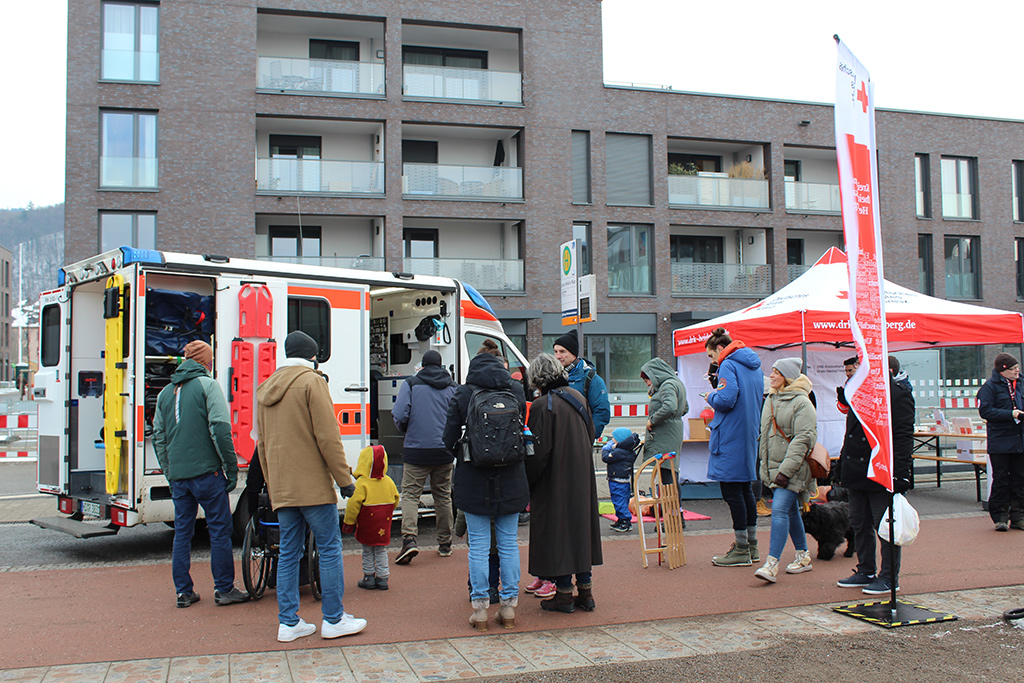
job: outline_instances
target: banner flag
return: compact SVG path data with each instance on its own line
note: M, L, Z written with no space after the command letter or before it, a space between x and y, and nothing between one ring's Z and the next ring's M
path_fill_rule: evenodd
M838 50L836 81L835 130L842 214L849 267L850 327L861 363L846 386L845 393L851 408L862 425L871 449L868 477L892 492L892 437L883 281L882 249L879 218L873 86L868 71L836 35Z

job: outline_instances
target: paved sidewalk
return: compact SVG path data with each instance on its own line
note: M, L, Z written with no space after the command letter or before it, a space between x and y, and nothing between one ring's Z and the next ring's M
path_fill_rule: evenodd
M605 664L681 658L764 649L780 643L784 638L855 634L874 631L880 640L889 636L884 630L832 612L829 604L690 618L525 633L505 632L492 623L489 635L376 645L344 645L345 639L337 640L338 647L151 659L29 668L0 671L0 682L38 683L67 680L83 683L206 681L221 683L263 681L277 683L329 681L348 683L404 683L473 678L536 671L570 669ZM965 620L998 621L1002 611L1024 599L1024 585L918 595L911 601L934 610L953 613Z

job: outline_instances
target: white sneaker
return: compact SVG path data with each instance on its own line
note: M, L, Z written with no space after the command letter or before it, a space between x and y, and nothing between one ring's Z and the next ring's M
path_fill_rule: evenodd
M786 566L786 572L790 574L795 574L807 572L812 570L811 558L808 550L798 551L797 550L795 560Z
M293 626L289 626L285 624L279 624L278 639L279 642L291 642L299 638L311 635L316 632L316 627L306 622L300 618L297 624Z
M337 623L332 624L325 620L322 622L321 631L322 638L329 639L355 634L361 632L366 627L367 623L366 619L357 618L347 613L343 613L342 617Z

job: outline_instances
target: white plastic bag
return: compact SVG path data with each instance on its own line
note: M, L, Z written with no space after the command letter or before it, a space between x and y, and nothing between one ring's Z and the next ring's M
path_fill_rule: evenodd
M895 494L893 498L893 506L895 510L894 524L895 546L907 546L912 544L917 537L920 529L920 520L917 512L903 494ZM889 541L889 526L888 522L889 510L887 509L879 525L878 534L884 541Z

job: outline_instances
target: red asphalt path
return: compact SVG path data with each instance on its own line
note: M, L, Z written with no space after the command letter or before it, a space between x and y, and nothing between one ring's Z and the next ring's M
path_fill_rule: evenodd
M363 634L328 642L314 636L287 645L276 642L277 604L272 590L260 601L221 607L215 605L208 563L194 563L192 573L203 600L187 609L176 609L169 564L108 568L4 572L0 617L0 669L63 664L430 640L474 635L469 625L466 550L457 548L451 558L440 558L435 551L425 550L408 566L391 566L391 591L361 591L354 586L361 573L360 555L345 555L345 610L370 622ZM856 590L836 588L835 582L851 573L856 559L838 556L830 562L814 560L814 571L799 575L781 575L777 584L767 584L753 577L753 568L714 568L709 558L728 549L731 533L686 537L687 566L671 571L665 565L642 568L637 536L604 541L605 564L594 571L597 610L568 615L542 612L537 598L523 593L517 613L516 631L533 631L634 622L826 603L843 604L870 599ZM932 592L1024 584L1024 532L996 533L987 517L923 520L920 538L904 552L901 582L904 598ZM303 587L300 615L311 623L321 621L319 606ZM759 534L762 555L767 555L768 531L764 527ZM791 543L784 552L783 563L793 559ZM522 561L525 570L527 549L522 547Z

